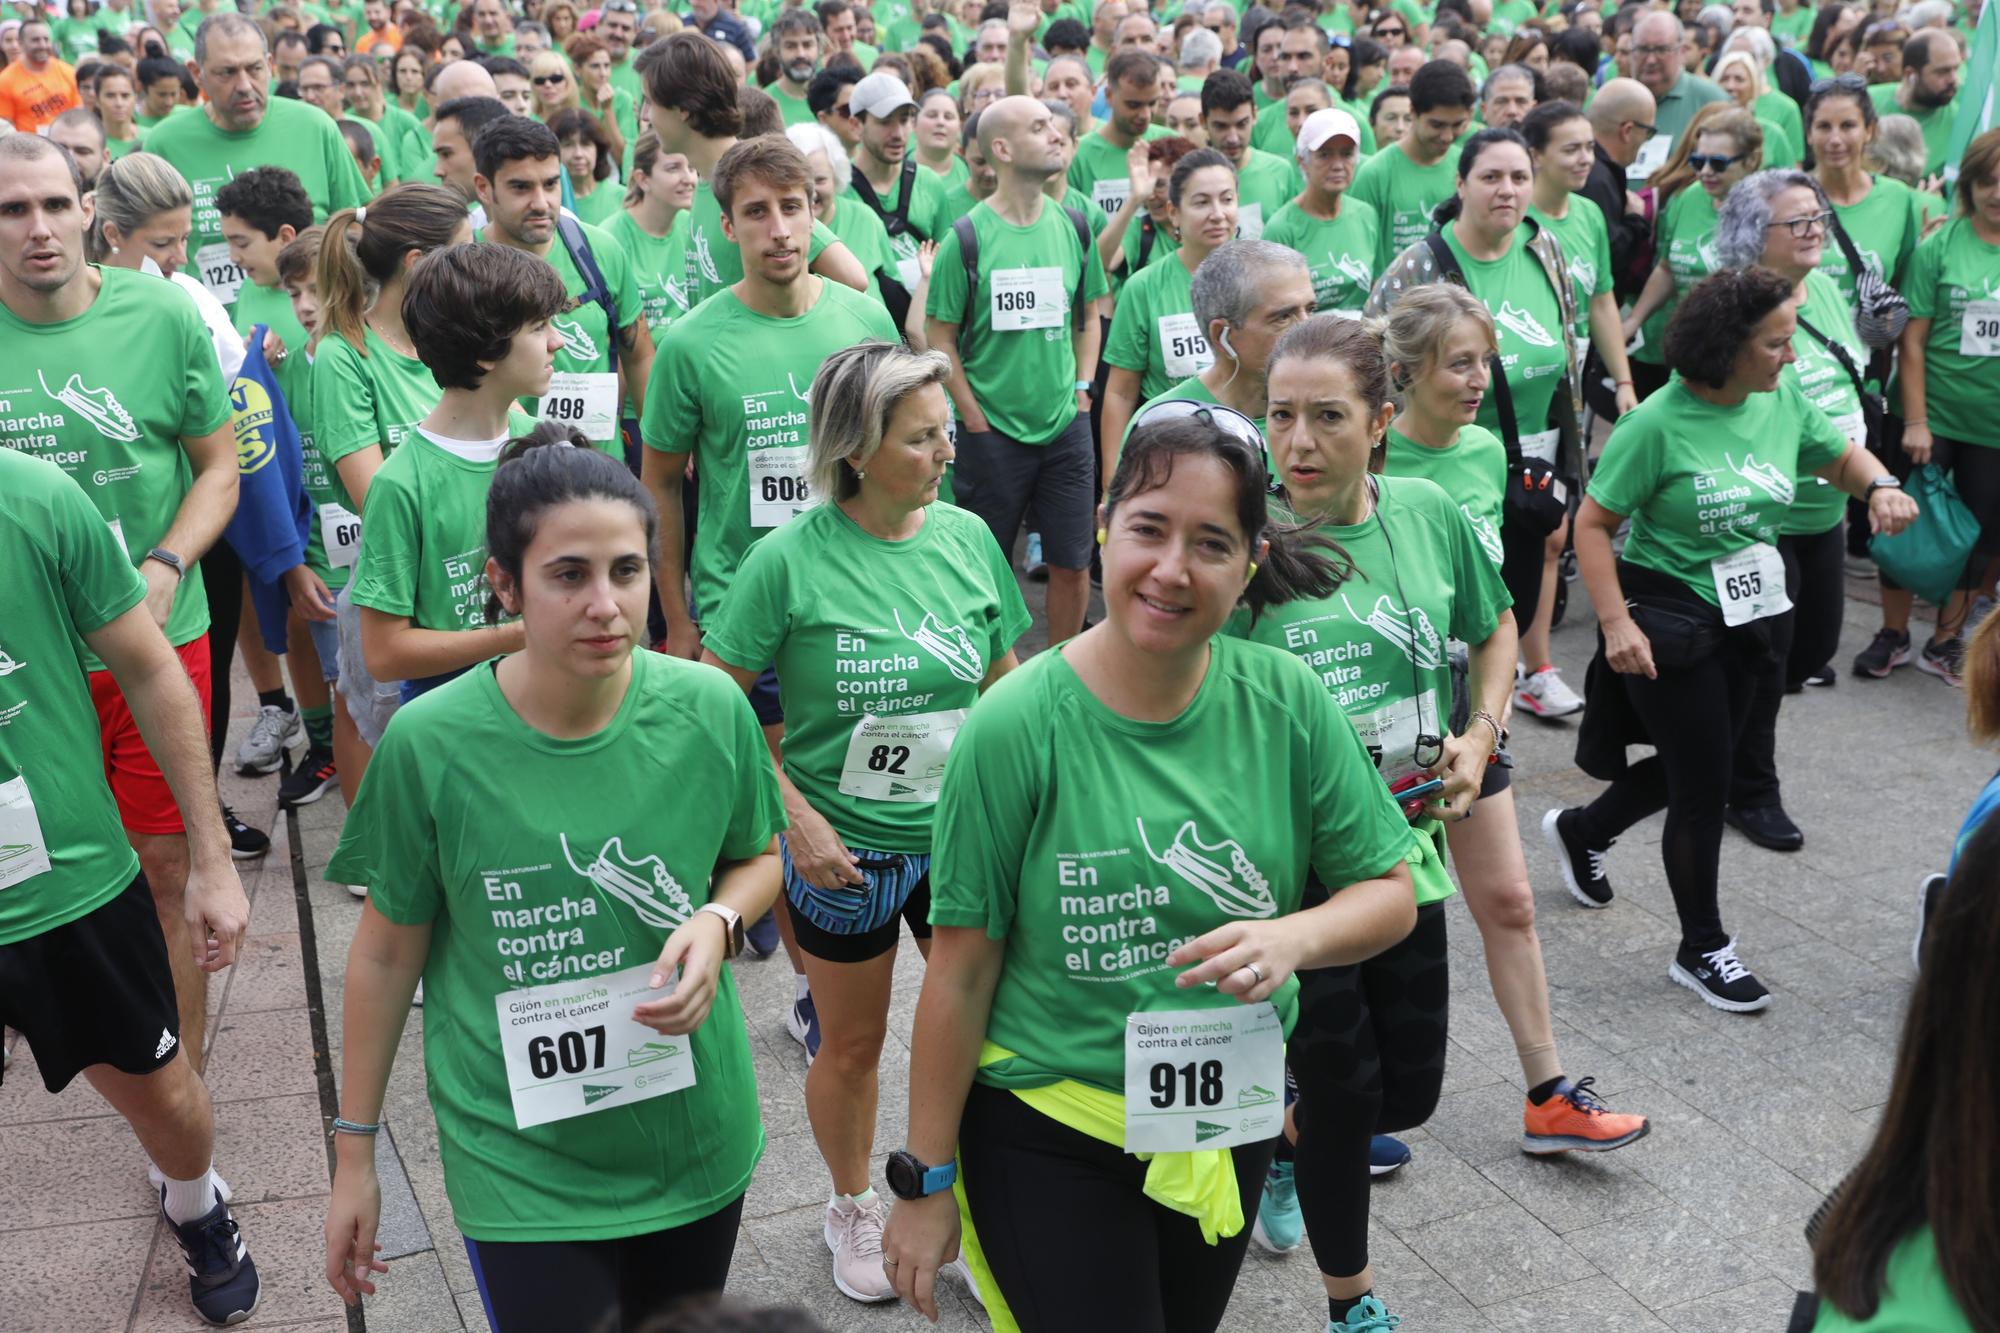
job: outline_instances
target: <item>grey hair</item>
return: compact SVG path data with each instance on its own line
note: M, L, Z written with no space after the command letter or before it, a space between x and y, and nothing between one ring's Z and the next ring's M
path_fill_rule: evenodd
M1805 188L1815 196L1823 210L1827 206L1813 177L1795 168L1765 169L1746 177L1732 188L1719 211L1713 238L1713 248L1719 268L1740 268L1758 264L1765 250L1775 197L1790 188Z
M1238 328L1247 320L1258 304L1261 284L1267 276L1281 272L1289 273L1310 272L1305 258L1294 248L1262 240L1241 239L1230 241L1213 251L1199 266L1192 277L1192 305L1200 328L1205 335L1217 319Z
M204 19L197 27L194 42L194 59L196 64L205 66L208 43L216 37L240 36L245 34L254 35L267 54L269 48L263 30L253 19L232 10L220 10Z
M1712 81L1716 81L1725 68L1733 64L1744 64L1749 70L1753 91L1752 95L1753 103L1753 114L1755 98L1761 96L1770 89L1762 67L1757 64L1756 56L1751 52L1738 50L1729 52L1719 58L1709 76Z
M823 503L853 496L859 489L859 473L880 448L886 428L898 404L911 393L929 384L944 384L951 363L940 351L914 352L901 345L869 339L829 355L815 375L809 391L809 479L813 494Z
M513 31L517 39L524 35L538 35L546 40L553 41L552 35L545 25L537 21L523 19L515 24Z
M1492 70L1481 86L1479 96L1482 103L1489 98L1495 85L1504 80L1518 80L1527 82L1532 90L1537 84L1536 72L1524 64L1515 63L1502 65Z
M92 262L101 262L112 252L104 230L108 222L126 236L160 213L193 205L193 196L187 181L165 158L145 152L135 152L107 165L98 180L95 190L95 212L87 238L87 248Z
M852 175L852 164L839 138L825 126L815 121L810 123L798 123L786 127L786 138L808 159L813 153L824 153L828 159L836 191L845 193L850 187Z
M1949 0L1920 0L1906 9L1903 16L1913 32L1932 27L1948 27L1952 20L1954 12Z
M1731 32L1734 25L1733 12L1725 5L1712 3L1706 5L1698 12L1696 20L1698 25L1716 31L1718 38L1727 37Z
M1408 288L1388 311L1382 326L1383 352L1388 365L1392 394L1403 401L1412 382L1434 367L1444 340L1462 320L1471 319L1484 331L1490 349L1497 349L1497 334L1491 312L1484 303L1458 284L1439 282Z
M1729 36L1724 50L1745 50L1756 58L1762 68L1769 69L1775 61L1777 54L1776 45L1767 29L1752 26L1735 29Z
M1180 54L1180 62L1183 67L1193 67L1220 61L1222 56L1221 39L1213 30L1199 25L1189 30L1183 39Z
M1008 32L1008 22L1003 19L992 19L980 23L975 33L975 42L989 30L998 30L1004 33Z
M1886 114L1878 120L1876 137L1865 153L1867 159L1878 166L1882 174L1914 187L1922 175L1928 159L1928 150L1921 125L1912 117L1902 114Z

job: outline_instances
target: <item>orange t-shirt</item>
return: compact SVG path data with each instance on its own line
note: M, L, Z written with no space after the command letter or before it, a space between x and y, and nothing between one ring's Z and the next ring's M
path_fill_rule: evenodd
M17 63L0 70L0 117L9 120L20 132L39 132L65 111L82 105L73 66L52 58L40 73L30 72L25 64Z
M391 50L399 51L403 40L400 30L392 25L386 27L379 32L369 30L363 33L355 44L355 54L366 54L378 45L386 44Z

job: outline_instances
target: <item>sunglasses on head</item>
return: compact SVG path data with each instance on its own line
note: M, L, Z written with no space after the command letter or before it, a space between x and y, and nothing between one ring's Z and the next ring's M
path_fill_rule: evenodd
M1729 155L1693 153L1687 159L1689 166L1698 173L1710 170L1720 174L1742 158L1741 154Z
M1821 78L1810 85L1809 92L1815 94L1835 89L1846 91L1864 91L1868 88L1867 80L1859 75L1850 73Z

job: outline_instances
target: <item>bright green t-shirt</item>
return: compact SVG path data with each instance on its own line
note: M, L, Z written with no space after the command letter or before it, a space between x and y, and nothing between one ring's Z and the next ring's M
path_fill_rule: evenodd
M1387 433L1384 472L1393 477L1418 477L1433 482L1456 502L1484 553L1497 569L1505 559L1501 533L1508 461L1503 440L1478 424L1461 427L1455 442L1440 449L1420 444L1392 428Z
M519 1129L502 1052L503 1026L520 990L609 976L653 963L670 932L705 902L717 863L761 854L784 821L769 752L747 701L726 675L712 668L641 651L632 654L630 683L614 720L593 737L559 740L526 726L502 694L491 668L468 672L400 709L373 755L367 782L347 820L330 868L370 887L370 901L390 922L433 927L425 967L424 1051L429 1099L437 1114L446 1185L458 1229L477 1240L596 1240L648 1233L707 1217L742 1193L764 1148L751 1057L731 968L723 967L710 1015L689 1037L697 1082L678 1091L634 1100L605 1097L578 1081L576 1115ZM646 1045L591 1049L587 1007L570 1028L585 1037L582 1060L620 1071L647 1058ZM645 812L652 799L671 801L671 822Z
M229 258L214 200L215 192L239 173L258 166L281 166L296 175L313 205L314 223L323 223L333 210L364 206L372 196L335 122L314 106L301 102L272 98L257 129L239 133L221 131L203 110L189 108L188 114L172 115L146 134L145 150L166 159L186 178L194 196L193 229L187 248L197 276L229 308L246 278Z
M807 391L825 358L867 338L896 343L899 336L884 306L832 279L808 278L821 284L820 296L805 314L788 320L753 312L730 290L717 294L671 325L659 344L650 376L640 431L646 447L671 454L695 453L700 486L697 532L691 570L697 619L705 620L718 609L747 549L766 533L784 524L813 504L807 483Z
M966 183L962 182L949 188L939 207L938 217L941 229L949 229L958 218L969 213L980 200L973 198Z
M1801 322L1792 339L1796 360L1784 370L1787 378L1795 380L1808 399L1829 417L1843 437L1862 447L1867 447L1865 418L1859 394L1850 375L1823 343L1806 328L1806 324L1840 344L1853 364L1865 372L1868 355L1854 328L1852 309L1828 274L1817 269L1805 277L1805 301L1796 311ZM1830 529L1844 517L1848 496L1826 480L1806 471L1797 476L1798 494L1781 528L1783 535L1816 535Z
M1589 337L1589 305L1594 296L1614 291L1607 229L1602 210L1580 194L1569 197L1566 215L1558 220L1530 204L1528 215L1557 238L1574 285L1576 316L1572 333L1578 344L1587 344Z
M1824 1298L1820 1300L1812 1333L1973 1333L1973 1327L1943 1277L1932 1230L1927 1224L1908 1234L1890 1253L1876 1313L1865 1319L1848 1318Z
M1718 268L1712 243L1718 215L1715 203L1699 182L1685 186L1673 195L1660 221L1656 245L1674 279L1674 294L1641 326L1641 344L1632 354L1635 359L1655 365L1664 365L1663 347L1666 330L1680 296Z
M666 327L690 309L686 285L685 254L690 222L686 212L677 215L666 237L653 237L637 224L631 214L620 208L602 228L624 252L647 324L656 342Z
M1375 272L1385 272L1392 260L1410 245L1422 240L1432 229L1431 211L1456 190L1455 154L1448 153L1431 166L1419 166L1407 156L1399 142L1387 145L1360 165L1346 197L1370 204L1380 220Z
M1177 255L1173 262L1152 265L1126 283L1111 324L1102 359L1109 365L1140 374L1140 399L1154 398L1185 378L1196 376L1213 364L1213 353L1193 313L1190 270Z
M1266 225L1262 238L1300 251L1311 270L1317 311L1359 318L1376 276L1379 251L1379 218L1371 205L1350 195L1342 196L1337 216L1331 220L1316 219L1300 207L1296 199L1284 205Z
M573 211L581 222L602 229L609 220L622 212L624 189L615 181L597 182L589 194L576 197Z
M1069 185L1086 195L1109 215L1115 215L1130 191L1126 161L1129 150L1118 147L1105 138L1101 128L1087 134L1079 141L1067 173ZM1142 138L1146 140L1163 136L1167 132L1164 126L1153 125Z
M1166 959L1173 948L1232 920L1279 917L1298 910L1309 873L1333 890L1387 873L1411 854L1412 834L1361 744L1314 673L1285 652L1219 635L1211 641L1207 673L1188 708L1169 722L1141 722L1116 714L1085 687L1059 649L1038 655L990 689L957 737L936 815L931 922L940 926L982 929L1006 949L984 1035L1017 1056L979 1069L976 1079L994 1087L1032 1087L1066 1079L1122 1093L1126 1017L1142 1011L1234 1007L1238 1001L1211 988L1178 989ZM1288 1033L1297 1015L1295 977L1270 997Z
M566 315L558 315L553 322L564 337L564 346L556 352L555 367L558 371L609 372L612 341L620 331L636 324L643 318L643 309L626 250L601 228L586 222L580 228L602 275L617 318L617 329L611 329L607 312L599 302L580 300L588 285L559 236L553 239L544 258L563 280L567 294L579 303Z
M899 235L886 236L896 264L887 273L908 288L913 288L917 277L917 254L920 241L937 239L947 224L940 220L947 192L943 178L919 166L913 174L907 229ZM878 197L885 214L895 215L901 203L901 165L889 190ZM851 185L845 194L867 207L856 189ZM853 167L853 179L860 180L860 166Z
M351 597L356 605L408 619L415 628L461 632L486 626L486 499L504 440L449 449L419 426L375 473L368 490L364 543L355 569Z
M371 446L379 447L387 460L443 396L433 376L422 362L392 349L370 328L364 327L365 357L340 335L332 332L322 338L312 365L315 444L330 467L349 455ZM360 513L335 470L329 480L334 502L353 512Z
M1238 238L1261 240L1267 220L1276 216L1303 188L1302 176L1294 160L1253 148L1248 150L1244 164L1238 173Z
M1958 217L1923 241L1914 253L1901 289L1909 302L1911 317L1931 320L1926 346L1926 409L1933 434L1993 447L1994 412L2000 401L2000 247L1981 240L1968 217Z
M207 327L188 296L161 278L123 268L102 268L102 286L89 308L67 321L26 324L0 304L0 347L4 347L8 388L0 397L0 442L59 467L79 483L137 566L164 539L193 483L193 467L180 441L214 433L231 420L228 397ZM205 632L210 624L201 566L190 560L164 630L170 643L182 646ZM82 654L88 670L104 668L93 655Z
M1870 175L1870 189L1860 202L1850 205L1831 205L1863 264L1894 286L1903 282L1909 260L1920 242L1925 216L1919 194L1901 182L1887 176ZM1843 249L1832 235L1827 235L1818 271L1833 279L1850 306L1856 301L1856 283Z
M1066 429L1076 414L1075 395L1066 388L1076 381L1072 302L1080 284L1084 301L1096 301L1109 289L1095 246L1085 247L1065 209L1045 201L1035 222L1021 227L1005 221L987 202L968 214L979 243L979 283L970 293L956 230L948 231L935 256L926 314L942 322L959 324L958 349L970 386L994 430L1022 444L1045 445Z
M1783 46L1802 50L1810 34L1817 12L1813 5L1802 3L1790 12L1779 12L1771 16L1770 27L1773 37Z
M1927 156L1922 175L1930 176L1943 170L1948 152L1953 126L1960 108L1959 98L1944 107L1915 107L1906 109L1897 104L1896 95L1902 84L1897 82L1869 86L1869 94L1881 115L1901 114L1910 116L1918 122L1927 147Z
M1848 441L1791 379L1782 379L1774 393L1754 393L1736 407L1718 407L1697 398L1677 375L1617 422L1588 486L1588 495L1609 511L1632 519L1624 560L1678 579L1709 603L1721 605L1710 562L1760 543L1775 543L1796 495L1796 476L1839 460Z
M11 448L0 448L0 630L0 947L37 936L89 913L115 897L138 875L139 867L105 778L103 757L95 741L99 726L87 672L94 668L79 636L96 631L144 601L147 585L79 485L58 468Z
M1284 99L1268 100L1264 98L1261 80L1255 86L1260 109L1254 123L1251 140L1251 147L1291 160L1295 152L1295 142L1290 128Z
M1508 380L1517 430L1525 453L1553 462L1556 428L1549 425L1551 405L1569 362L1558 295L1551 287L1540 261L1528 247L1526 230L1517 230L1507 253L1496 261L1475 260L1462 248L1452 227L1445 227L1442 234L1460 264L1470 291L1493 311L1501 363ZM1480 404L1477 424L1504 437L1497 393L1489 391ZM1539 446L1531 437L1541 436Z
M742 280L744 273L740 248L724 234L720 208L709 182L704 179L698 182L688 214L690 218L686 249L686 289L690 307L701 303L716 292L730 287ZM831 228L815 219L809 244L809 262L816 262L823 251L839 240Z
M818 123L805 96L794 98L783 90L775 80L762 89L778 104L783 122L786 126Z
M869 277L868 296L881 300L881 282L884 277L900 282L902 278L897 266L897 257L882 220L862 201L850 191L834 198L835 215L830 225L834 233L862 264Z
M822 503L750 548L717 616L705 627L704 646L730 665L751 670L775 665L785 714L783 761L792 783L849 846L922 855L932 851L931 822L949 747L989 672L1031 623L1011 568L983 521L947 503L931 504L916 536L889 542L865 532L836 503Z
M341 526L350 522L345 516L327 511L324 506L335 505L346 510L346 495L331 464L320 451L317 445L315 403L316 380L312 372L313 359L302 348L291 357L299 362L298 392L287 397L300 440L303 485L312 508L305 561L332 592L344 587L351 573L353 560L351 552L338 567L331 564L326 542L326 526L329 521L335 525L336 541L347 531Z
M939 173L925 165L925 170L930 170L941 179L947 193L953 189L964 184L969 177L969 167L963 157L955 155L950 159L949 169L945 172ZM948 225L948 221L941 221L939 226Z

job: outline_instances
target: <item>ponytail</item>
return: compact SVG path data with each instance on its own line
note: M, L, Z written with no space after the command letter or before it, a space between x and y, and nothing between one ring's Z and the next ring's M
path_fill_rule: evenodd
M434 185L407 183L392 187L364 208L338 210L325 223L316 271L316 283L321 303L323 332L337 334L365 357L365 315L378 290L402 273L404 256L413 249L427 253L452 243L468 218L463 202L453 193Z

